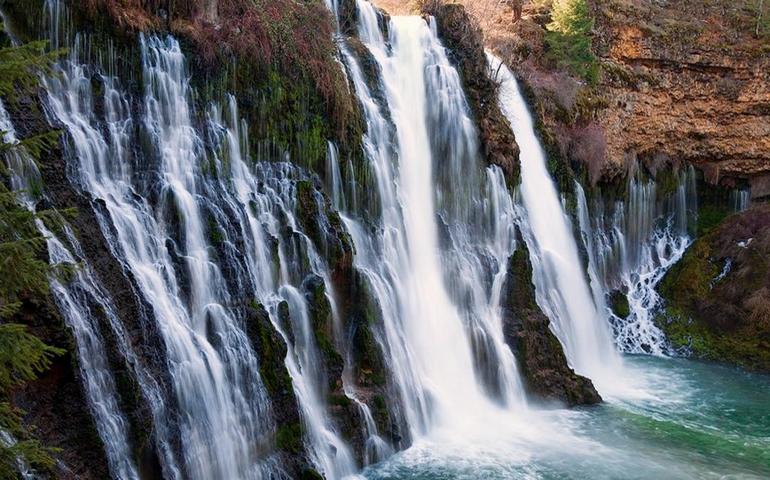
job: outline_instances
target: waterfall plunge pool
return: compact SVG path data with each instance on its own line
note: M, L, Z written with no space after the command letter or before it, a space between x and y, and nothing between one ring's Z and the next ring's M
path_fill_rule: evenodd
M413 447L365 470L363 476L371 480L550 479L717 479L761 479L770 477L770 376L750 373L726 366L678 358L665 358L646 356L626 356L627 373L634 376L641 393L630 398L609 398L600 406L566 410L530 410L518 417L509 415L510 424L494 423L478 427L487 431L437 432L429 437L418 440Z

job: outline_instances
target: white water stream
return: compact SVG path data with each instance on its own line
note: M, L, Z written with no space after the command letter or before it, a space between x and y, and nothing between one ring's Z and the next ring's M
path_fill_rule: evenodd
M565 211L553 181L547 169L545 154L535 132L532 118L514 76L506 66L490 54L489 59L491 71L497 73L501 109L509 121L521 151L521 194L523 209L520 225L530 250L538 303L551 320L552 329L561 342L571 366L579 373L590 378L601 394L617 392L623 382L622 361L614 346L607 311L603 305L598 305L579 255L572 223Z

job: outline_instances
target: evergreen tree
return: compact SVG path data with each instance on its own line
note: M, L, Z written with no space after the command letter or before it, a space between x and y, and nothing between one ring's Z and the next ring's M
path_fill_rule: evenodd
M547 25L546 40L549 47L549 57L554 60L559 67L566 68L576 75L593 84L598 81L599 67L597 60L592 51L592 32L594 25L586 0L554 0L551 15L552 21Z
M36 158L58 138L58 132L50 132L25 139L19 142L6 143L4 132L0 132L0 429L14 438L0 440L0 480L19 478L17 463L21 460L38 471L47 471L53 467L52 450L41 445L24 426L21 417L23 413L11 404L10 394L12 389L32 380L49 368L52 358L65 352L48 345L31 333L25 325L19 324L21 307L26 303L39 305L49 301L49 278L53 269L45 259L45 238L39 233L35 223L40 216L18 203L18 192L12 192L7 188L8 172L5 166L6 155L23 155ZM11 99L22 93L29 93L38 86L39 75L49 73L51 62L58 53L45 52L45 43L37 42L18 47L0 48L0 98ZM41 216L50 216L46 211Z

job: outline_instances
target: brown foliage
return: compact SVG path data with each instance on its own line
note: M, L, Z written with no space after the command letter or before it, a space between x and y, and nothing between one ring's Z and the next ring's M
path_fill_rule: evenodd
M342 124L352 112L351 102L345 98L346 91L343 74L334 59L333 22L330 13L321 0L299 2L295 0L193 0L170 2L162 0L85 0L86 11L94 15L105 11L119 27L131 31L144 31L164 28L192 42L207 68L216 69L232 60L249 63L257 73L265 73L275 69L295 82L304 81L314 85L319 96L326 104L333 122Z
M143 0L83 0L83 8L92 15L95 15L101 11L105 11L120 28L132 31L142 31L159 28L161 24L161 19L152 13L158 5L148 5L148 3L160 3L160 0L155 0L150 2Z

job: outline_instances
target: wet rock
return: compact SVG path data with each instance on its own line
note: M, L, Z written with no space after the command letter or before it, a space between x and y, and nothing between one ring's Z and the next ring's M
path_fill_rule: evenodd
M517 359L527 392L533 396L546 400L563 402L570 406L600 403L602 400L589 378L578 375L569 366L561 344L549 327L550 321L536 303L534 287L532 283L532 269L527 248L522 242L509 260L507 275L502 291L503 323L505 340L512 350Z
M75 343L67 326L58 314L42 309L30 317L42 323L39 337L45 342L65 349L69 353L55 361L53 368L17 392L14 400L28 412L26 421L37 426L36 435L44 445L62 449L56 456L63 462L61 478L107 478L107 466L103 447L89 410L79 369ZM39 166L46 199L43 208L61 210L74 209L75 213L68 220L82 248L85 259L93 269L100 285L108 294L138 356L159 385L162 393L168 396L167 406L172 413L176 407L170 391L171 382L166 369L165 351L157 325L149 320L146 314L151 309L137 296L134 280L115 259L100 228L99 216L107 215L103 202L87 198L72 187L67 174L64 147L58 145L41 152ZM131 366L127 364L119 342L105 314L98 305L91 305L105 348L109 365L116 383L119 404L128 421L129 437L135 458L149 478L158 473L158 462L149 404L143 396ZM39 97L24 97L12 105L9 112L22 137L41 134L52 130L46 119Z
M609 296L609 302L612 310L614 314L621 318L627 318L630 314L630 307L628 299L626 294L621 291L617 290L613 290Z
M307 302L315 340L322 358L326 372L329 391L333 393L340 389L342 380L343 360L334 343L334 320L330 302L327 296L325 283L320 276L313 274L305 279L302 286Z
M285 365L285 360L288 353L287 346L282 337L272 324L269 314L263 305L253 301L247 308L246 332L259 359L260 376L265 386L272 408L277 428L274 441L281 457L282 466L295 478L307 465L307 461L304 457L303 437L304 433L297 400L295 395L291 378ZM284 302L279 310L279 315L288 314L288 305Z

